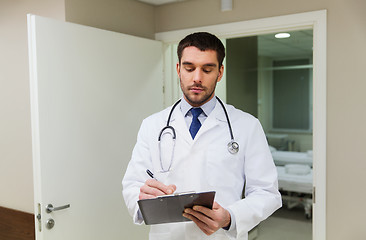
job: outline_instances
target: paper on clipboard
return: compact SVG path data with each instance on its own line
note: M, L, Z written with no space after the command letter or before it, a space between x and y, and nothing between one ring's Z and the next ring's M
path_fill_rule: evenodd
M185 208L190 208L196 205L204 206L212 209L212 207L215 195L215 191L208 191L210 192L191 193L187 193L175 195L162 196L157 198L140 200L139 199L138 204L146 225L158 224L165 223L177 222L192 221L182 216Z

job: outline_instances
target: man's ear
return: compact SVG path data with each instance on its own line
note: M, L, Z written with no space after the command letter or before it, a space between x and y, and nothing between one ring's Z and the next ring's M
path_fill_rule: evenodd
M176 66L176 70L179 77L180 75L180 66L179 62L177 62Z
M222 64L221 67L219 69L218 77L217 78L217 82L221 81L221 80L223 76L224 71L224 67Z

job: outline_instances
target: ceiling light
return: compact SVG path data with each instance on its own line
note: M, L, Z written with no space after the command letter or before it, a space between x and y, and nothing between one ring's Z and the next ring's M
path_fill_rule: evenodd
M289 38L290 36L290 34L288 33L279 33L274 36L277 38Z
M232 9L232 0L221 0L221 11L231 11Z

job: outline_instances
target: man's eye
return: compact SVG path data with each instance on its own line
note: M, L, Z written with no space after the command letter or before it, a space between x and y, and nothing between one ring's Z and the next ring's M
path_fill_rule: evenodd
M186 71L190 72L194 71L194 68L186 68Z
M209 69L203 69L203 72L208 73L209 73L213 70Z

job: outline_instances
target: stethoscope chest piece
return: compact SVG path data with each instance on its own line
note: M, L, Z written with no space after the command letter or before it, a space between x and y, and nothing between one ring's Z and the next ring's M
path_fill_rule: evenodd
M231 154L235 154L238 153L239 149L239 145L238 143L234 141L230 141L228 144L228 150Z

